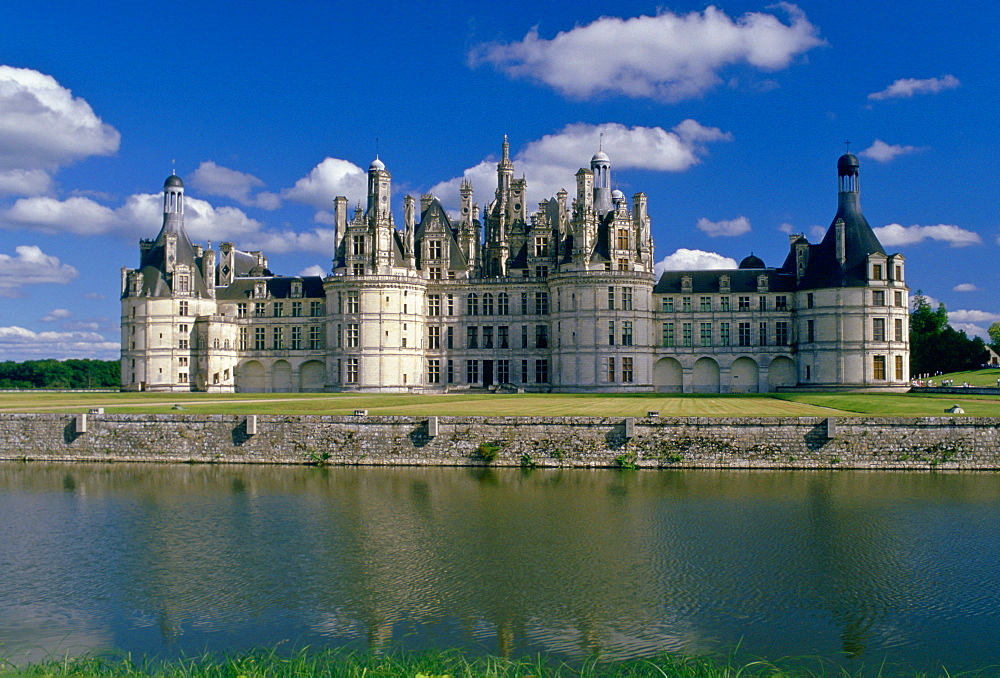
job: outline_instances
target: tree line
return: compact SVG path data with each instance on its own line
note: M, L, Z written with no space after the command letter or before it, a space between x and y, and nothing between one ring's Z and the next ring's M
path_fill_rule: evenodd
M957 372L980 369L990 361L986 342L980 337L969 338L963 330L956 330L950 326L945 305L941 302L935 310L919 289L912 299L912 310L910 316L910 360L911 374L916 375ZM989 333L996 343L1000 343L1000 326L995 338L992 326Z
M120 362L83 359L70 359L62 361L49 359L18 362L8 361L0 362L0 389L79 389L118 388L120 384Z

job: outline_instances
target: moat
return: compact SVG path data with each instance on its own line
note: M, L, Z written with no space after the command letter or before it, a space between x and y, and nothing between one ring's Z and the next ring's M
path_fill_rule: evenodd
M302 467L4 462L0 472L0 654L17 662L64 654L119 652L172 656L261 646L383 648L460 647L474 652L522 655L541 652L572 661L639 657L665 649L686 653L725 653L737 646L746 657L819 657L851 669L888 665L957 671L1000 663L996 639L1000 626L1000 475L992 472L931 473L840 471L760 471Z

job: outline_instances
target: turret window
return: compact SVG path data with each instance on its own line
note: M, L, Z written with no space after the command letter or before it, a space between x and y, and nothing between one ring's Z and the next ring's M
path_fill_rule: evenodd
M872 279L879 280L883 279L883 268L881 264L872 264Z
M352 254L355 256L364 256L366 249L365 236L361 235L355 235L352 239Z
M346 313L358 313L360 310L360 301L359 292L355 291L346 292Z
M349 323L346 325L345 340L346 347L351 348L357 348L359 345L359 341L360 335L358 323Z
M535 257L549 257L549 246L547 238L538 236L540 237L535 237L534 244Z
M885 290L876 290L872 292L872 304L875 306L885 306Z
M189 315L189 307L188 302L182 300L179 304L179 308L178 312L180 316L185 316Z
M873 341L886 341L886 335L885 318L873 318Z
M894 340L898 342L904 341L903 320L904 319L898 318L894 320Z
M625 258L619 258L618 261L618 271L626 271L630 270L629 260Z
M617 248L621 250L625 250L629 249L629 231L626 229L618 229L617 234Z
M884 381L886 378L886 361L884 355L873 356L873 380Z
M622 287L622 309L628 311L633 309L633 287Z
M428 243L428 259L442 259L442 241L438 240L430 240Z

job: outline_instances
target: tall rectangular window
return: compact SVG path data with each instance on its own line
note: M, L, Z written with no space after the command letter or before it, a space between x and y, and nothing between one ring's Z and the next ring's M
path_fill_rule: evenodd
M898 381L902 381L904 377L903 374L903 356L899 355L895 355L895 379Z
M428 359L428 383L432 384L436 384L440 383L441 377L441 370L440 359Z
M294 326L291 328L290 349L295 350L302 350L303 335L301 326Z
M886 363L884 355L873 356L873 380L886 380Z
M482 328L483 332L482 331L483 347L485 349L491 349L494 347L493 340L493 332L494 328L491 326L487 326Z
M548 238L541 236L536 236L534 240L534 256L539 257L549 257L549 251Z
M548 348L548 325L536 325L535 330L536 337L535 342L535 348L542 349Z
M239 327L239 350L244 351L249 349L249 332L247 327Z
M700 345L704 347L712 346L712 323L700 323Z
M673 347L675 344L674 323L663 323L662 328L662 346L667 347Z
M448 384L454 383L455 379L454 366L454 360L448 359L446 366L446 380Z
M810 309L814 308L814 293L809 292L806 296L806 308Z
M738 311L745 312L750 311L750 296L738 296Z
M692 312L692 301L691 297L682 297L682 312Z
M502 292L497 295L497 311L498 315L509 315L509 297L506 292Z
M872 290L872 306L885 306L885 290Z
M361 235L355 235L352 239L352 252L353 256L361 256L365 254L365 236Z
M494 298L492 293L487 292L483 294L482 299L482 314L488 316L494 315Z
M263 303L254 303L254 317L265 317L266 313L266 305Z
M615 321L608 321L608 343L610 346L614 346L616 341L616 334Z
M787 295L777 295L775 298L775 310L780 311L787 311Z
M549 299L548 292L542 291L537 291L535 294L535 311L536 315L547 315L549 312Z
M674 312L674 299L671 297L664 297L661 302L661 306L662 312L669 313Z
M447 313L449 316L455 314L454 298L454 294L448 294L446 298L447 300Z
M478 327L474 326L467 327L467 348L472 349L478 348Z
M708 312L712 310L711 301L711 296L701 296L700 299L700 305L699 310L703 312Z
M272 328L272 349L279 350L283 349L283 336L282 329L279 325Z
M807 321L807 342L810 343L815 342L815 321L811 319Z
M479 314L478 295L477 293L468 293L466 300L466 314L470 316L475 316Z
M749 322L740 322L738 325L738 346L751 346L751 330Z
M360 299L358 291L350 291L345 294L346 306L346 313L352 314L360 312Z
M730 297L726 296L722 296L724 297L720 297L720 310L723 312L730 312L731 309L730 304Z
M440 332L441 328L438 326L428 326L428 348L432 350L440 349Z
M724 322L720 324L720 346L730 346L731 342L730 329L730 323Z
M355 323L348 323L346 326L346 339L345 343L347 348L355 348L359 347L360 341L360 335L359 324Z
M254 330L254 350L264 350L266 338L265 337L265 328L261 327L255 327Z
M274 302L272 306L273 316L276 317L283 317L283 302Z
M309 349L319 349L323 348L322 331L322 326L318 325L314 325L309 327Z
M509 326L500 326L497 328L498 334L498 348L502 349L506 349L510 348L509 339Z
M691 347L693 344L693 328L692 323L683 323L682 330L682 339L684 347Z
M633 346L633 321L623 321L622 326L622 337L621 346Z
M623 287L621 291L622 300L622 309L628 311L633 309L633 287Z
M430 240L428 243L428 259L442 259L442 240Z
M320 301L314 300L310 302L310 317L318 317L323 315L322 306L322 302Z
M622 377L622 382L626 383L630 383L634 381L633 372L633 357L622 357L622 367L621 371Z
M187 301L179 301L179 316L185 316L189 315L189 305Z
M237 303L237 318L246 318L247 314L248 304L246 303Z
M903 298L903 293L900 291L894 291L894 305L897 307L904 307Z
M872 278L880 281L883 277L883 268L881 264L873 264L872 269Z
M759 346L767 346L767 324L764 322L760 322L759 324L758 341Z
M894 320L894 340L898 342L904 341L903 321L900 317Z
M521 345L522 349L528 349L528 325L522 325L521 330Z
M767 312L767 296L759 296L759 300L758 309L761 312Z
M789 325L787 321L777 321L775 327L775 344L781 346L785 346L789 344Z
M510 383L510 359L501 359L497 361L497 377L498 383L503 384Z
M521 383L528 383L529 379L528 363L528 359L522 359L521 364Z
M873 341L885 341L886 337L885 318L873 318Z
M466 360L466 382L469 384L475 384L479 382L479 360Z
M449 325L446 329L446 349L454 349L454 327Z
M615 292L615 288L612 286L608 286L608 310L615 310L615 301L616 297Z
M346 361L346 383L358 383L359 379L359 358L348 358Z
M428 296L428 316L439 316L441 312L441 298L440 294L432 294Z
M607 381L612 382L616 381L616 358L612 356L606 357L607 371Z
M549 364L547 359L535 359L535 383L548 383L549 379Z

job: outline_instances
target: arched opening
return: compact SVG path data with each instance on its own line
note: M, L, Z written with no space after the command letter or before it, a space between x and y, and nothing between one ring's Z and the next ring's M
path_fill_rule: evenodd
M730 372L730 393L754 393L758 392L759 374L759 369L757 363L752 359L748 357L740 357L733 362Z
M299 390L302 392L319 392L323 390L325 379L325 364L319 361L306 361L300 368L300 386Z
M768 370L768 382L769 390L774 391L779 387L794 386L797 384L797 371L795 363L790 358L783 356L778 356L770 364Z
M249 361L240 366L236 374L236 388L237 392L251 393L266 391L265 374L265 370L263 365L257 361Z
M683 379L683 371L680 362L673 358L665 357L659 360L654 364L653 373L653 381L656 392L673 393L677 393L682 391Z
M292 369L290 364L284 360L278 360L272 367L271 377L272 381L272 391L280 393L288 392L292 392L293 388L292 381Z
M718 363L713 358L703 357L695 362L692 372L692 390L696 393L720 393L720 372Z

